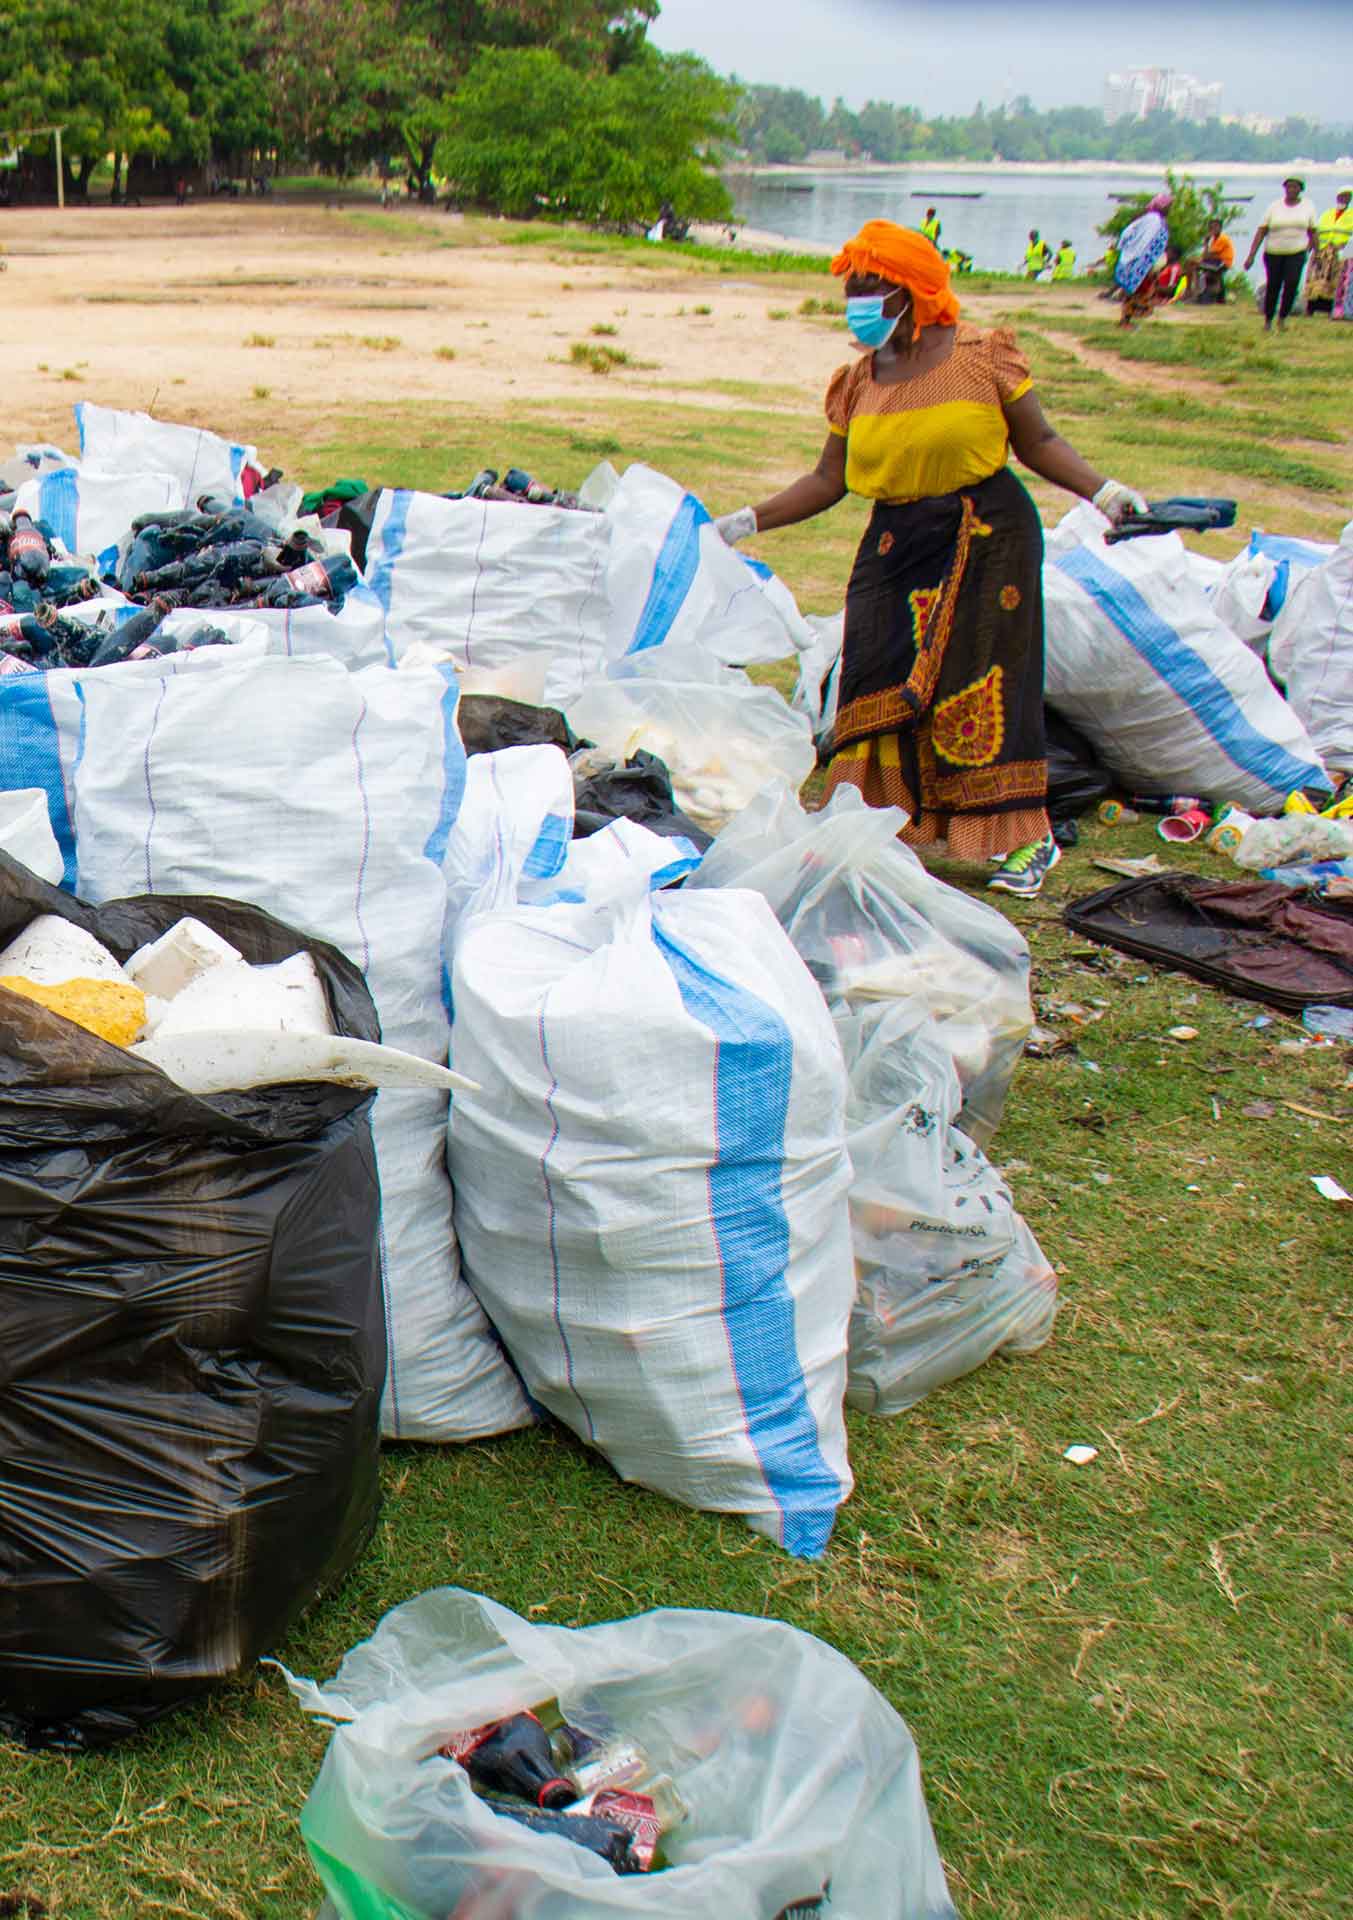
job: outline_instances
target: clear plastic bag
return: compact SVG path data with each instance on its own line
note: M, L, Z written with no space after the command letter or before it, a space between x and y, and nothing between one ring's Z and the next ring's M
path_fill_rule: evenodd
M301 1819L307 1845L340 1920L609 1920L628 1913L658 1920L770 1920L819 1900L834 1920L951 1920L954 1915L923 1798L918 1753L905 1723L843 1655L783 1623L709 1611L664 1610L580 1630L529 1623L489 1599L443 1587L387 1614L372 1639L351 1651L328 1687L286 1677L305 1710L340 1721ZM666 1842L672 1865L660 1874L618 1877L598 1858L562 1839L530 1833L474 1797L463 1769L435 1753L448 1734L553 1698L576 1725L624 1727L675 1780L691 1816Z

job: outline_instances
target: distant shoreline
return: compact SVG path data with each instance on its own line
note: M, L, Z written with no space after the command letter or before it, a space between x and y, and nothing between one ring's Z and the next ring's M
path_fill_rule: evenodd
M1115 175L1127 178L1160 177L1168 170L1191 173L1193 177L1282 178L1282 169L1300 165L1304 176L1353 174L1353 166L1345 162L1273 162L1183 161L1131 163L1090 160L1058 162L938 161L914 160L900 163L850 162L840 165L810 166L805 163L739 164L722 168L725 177L831 179L863 175L891 176L921 172L936 175L969 173L996 176Z

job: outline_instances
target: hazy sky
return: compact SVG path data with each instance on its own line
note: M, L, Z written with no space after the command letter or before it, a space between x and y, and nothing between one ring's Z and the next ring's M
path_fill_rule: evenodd
M989 104L1026 92L1038 106L1100 103L1104 72L1123 66L1171 66L1224 82L1223 111L1306 115L1335 125L1353 123L1353 0L1220 0L1133 0L1129 5L1101 0L945 0L665 0L651 35L661 48L695 50L723 73L801 89L829 100L839 94L855 107L871 96L939 113L968 112L980 97Z

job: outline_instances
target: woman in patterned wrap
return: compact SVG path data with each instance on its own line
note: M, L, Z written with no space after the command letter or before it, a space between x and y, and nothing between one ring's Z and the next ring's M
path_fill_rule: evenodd
M745 507L717 522L728 542L799 522L831 508L849 491L875 503L848 585L839 704L827 788L853 783L869 804L902 806L911 817L902 837L915 846L946 840L952 857L979 861L1005 857L990 885L1024 897L1036 893L1059 856L1047 818L1043 707L1042 527L1032 500L1006 464L1010 448L1036 474L1092 502L1113 522L1144 504L1133 490L1096 472L1047 423L1013 334L964 324L944 259L923 236L885 221L870 221L833 261L833 272L846 280L846 319L863 354L835 374L826 393L828 436L816 468L755 508Z

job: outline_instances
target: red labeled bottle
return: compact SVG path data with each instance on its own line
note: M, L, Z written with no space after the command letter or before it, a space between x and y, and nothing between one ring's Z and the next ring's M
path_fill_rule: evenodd
M559 1774L545 1727L533 1712L522 1712L501 1721L451 1736L437 1751L463 1765L476 1789L514 1796L543 1809L560 1809L577 1798L574 1784Z

